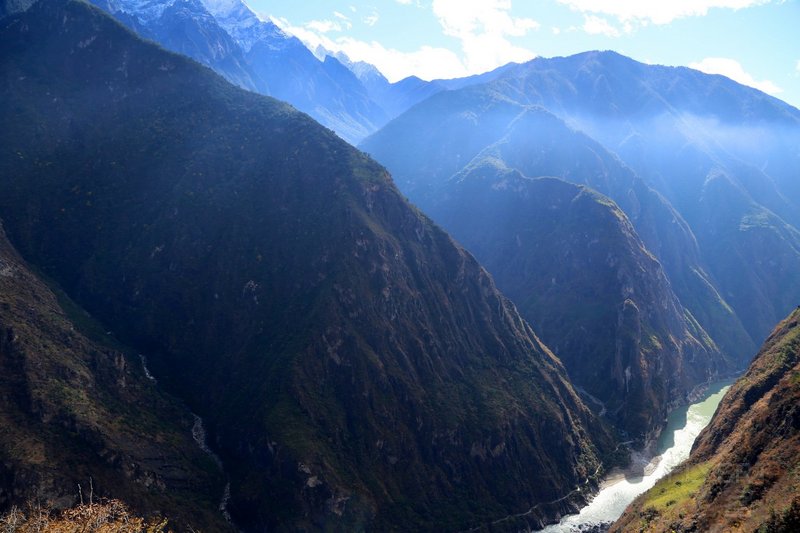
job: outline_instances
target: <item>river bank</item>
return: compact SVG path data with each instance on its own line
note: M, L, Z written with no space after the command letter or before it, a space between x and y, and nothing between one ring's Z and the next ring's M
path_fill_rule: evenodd
M673 410L668 417L666 426L657 441L655 447L632 453L631 464L625 468L612 470L602 481L598 492L588 505L577 514L564 517L559 523L551 525L541 530L542 533L553 533L596 532L603 531L620 516L627 506L640 494L652 487L655 483L688 457L693 443L700 432L710 421L719 403L733 381L727 380L710 384L704 394L696 401L688 405Z

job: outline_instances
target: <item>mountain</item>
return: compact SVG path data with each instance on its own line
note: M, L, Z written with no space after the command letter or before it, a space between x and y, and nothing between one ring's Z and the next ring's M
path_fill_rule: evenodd
M244 88L284 100L310 115L350 142L357 142L387 120L384 111L369 98L365 89L351 72L334 60L321 62L295 37L288 35L270 21L262 21L240 0L90 0L143 37L157 42L168 49L188 56L218 72L231 82Z
M393 83L389 82L375 66L362 61L353 61L343 52L333 53L319 46L316 53L321 58L333 57L353 72L362 84L371 98L384 110L387 116L386 122L407 110L416 104L437 93L448 90L453 90L491 81L495 79L508 70L512 69L516 64L510 63L485 73L453 79L437 79L426 81L412 75Z
M527 177L552 176L588 186L611 198L626 214L649 251L659 260L679 301L726 356L738 367L744 367L769 329L800 297L800 234L798 230L797 149L800 138L800 112L778 100L724 78L685 69L642 64L611 52L591 52L565 58L537 59L523 65L511 66L493 81L431 96L402 114L360 145L390 169L403 193L440 223L435 204L447 195L447 183L488 157Z
M119 345L82 310L64 295L49 288L17 254L0 226L0 409L0 511L15 505L23 509L28 502L59 507L70 506L79 500L79 490L87 502L91 496L124 498L141 513L167 515L172 527L199 527L222 532L230 529L216 509L222 495L222 479L215 465L192 441L192 417L185 407L159 390L146 376L135 353Z
M676 208L694 233L709 274L714 277L719 294L735 310L752 339L759 343L800 298L800 279L788 274L800 268L800 194L798 172L800 165L800 111L755 89L742 86L723 76L709 75L689 69L642 64L612 52L591 52L569 57L533 60L503 79L494 89L525 104L544 106L615 153Z
M745 374L735 383L722 400L710 424L702 432L695 443L688 461L633 503L611 530L616 531L750 531L783 532L797 531L800 524L800 485L797 474L800 463L800 338L800 307L775 328Z
M365 89L351 71L334 58L326 58L322 62L297 38L287 34L270 21L262 21L240 0L203 0L203 4L216 20L238 43L253 71L266 83L268 90L260 92L288 102L337 132L340 136L353 143L363 138L387 120L384 111L370 99Z
M221 28L199 0L91 0L94 4L110 13L123 23L145 38L159 43L166 48L188 56L213 69L235 84L251 90L265 90L264 83L252 71L238 45L225 30Z
M648 185L622 161L600 143L541 105L525 103L533 98L518 87L517 74L527 72L528 65L522 65L493 82L433 96L402 115L360 145L389 168L401 189L411 200L427 210L438 193L438 187L485 151L500 151L509 168L516 168L528 176L551 175L589 186L613 199L626 213L648 248L661 262L678 297L724 352L743 365L755 350L755 343L727 301L700 248L691 227L660 193ZM527 90L531 92L549 86L546 80Z
M686 398L696 386L729 369L729 363L675 296L660 264L645 247L625 215L611 200L589 189L552 178L532 179L502 165L499 159L489 158L473 163L449 182L430 212L452 235L465 245L492 274L503 293L508 295L565 365L573 383L583 388L600 412L637 439L657 430L674 402Z
M636 235L661 263L652 273L664 268L670 287L664 296L640 301L648 306L641 310L647 317L659 314L678 298L677 307L671 308L672 318L659 324L680 324L686 346L705 345L697 365L706 369L683 381L682 393L676 394L667 386L648 413L641 413L642 403L630 403L627 408L657 427L665 406L681 397L717 370L724 371L727 358L734 367L743 365L748 354L742 350L752 343L739 321L719 295L701 261L692 231L663 197L649 187L617 157L598 143L542 107L520 104L497 92L503 78L493 83L435 95L406 112L361 145L390 169L400 189L469 248L492 272L520 309L527 309L536 280L528 271L501 271L516 262L516 254L535 254L515 246L479 248L490 241L507 242L536 223L537 209L547 208L547 198L536 200L530 193L513 206L519 213L506 209L507 201L500 192L474 193L475 200L485 204L486 217L476 219L472 202L453 197L452 184L479 167L500 167L527 177L553 176L590 187L608 196L621 207L634 226ZM599 383L580 382L580 377L607 369L596 358L586 341L582 352L567 354L557 350L561 359L574 361L571 371L584 388L596 390ZM552 297L567 302L584 297L567 282L552 288ZM538 329L551 346L573 346L569 339L553 336L545 329ZM638 346L637 367L651 366L645 345ZM682 368L683 350L668 350L669 343L662 345L674 360L671 364ZM656 427L643 427L642 421L622 427L640 436ZM607 315L595 315L595 328L609 328ZM658 274L643 285L665 287ZM655 333L658 338L668 338L676 331L665 328ZM556 333L566 333L556 317L550 323ZM569 252L586 259L585 247ZM568 242L553 240L553 248L566 247ZM637 247L610 252L626 255ZM676 376L661 374L664 384ZM532 286L520 291L522 280ZM537 323L536 312L526 317ZM664 365L657 374L665 372L670 365ZM694 349L685 354L691 360ZM558 264L550 265L558 273ZM586 219L587 228L594 222Z
M143 41L98 10L76 0L52 0L0 21L0 214L17 249L126 343L147 354L160 383L207 420L210 446L219 454L231 484L230 513L243 529L462 529L499 521L510 528L537 525L576 507L596 480L613 447L608 434L569 385L562 364L538 338L477 262L446 234L406 202L382 167L292 107L233 86L196 63Z
M507 65L483 74L450 80L425 81L413 76L392 84L373 66L364 62L353 62L344 53L332 53L323 49L313 53L297 38L286 33L269 20L262 20L241 0L90 0L143 37L157 42L169 50L184 54L210 67L233 83L245 88L286 101L331 129L350 143L356 144L411 106L436 93L492 80L514 64Z

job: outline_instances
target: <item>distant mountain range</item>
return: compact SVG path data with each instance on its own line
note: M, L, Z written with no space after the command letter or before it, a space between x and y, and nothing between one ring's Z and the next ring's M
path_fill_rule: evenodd
M677 300L664 296L646 300L640 311L652 320L675 300L690 337L707 347L699 354L692 351L662 378L689 386L695 380L678 377L698 363L707 375L745 365L771 326L800 299L800 241L797 226L797 147L800 143L800 111L766 95L723 78L686 69L645 65L611 52L592 52L566 58L539 59L507 69L494 81L434 95L393 120L360 146L390 169L400 189L476 254L568 367L575 381L601 400L608 394L586 377L597 357L591 350L603 345L599 338L590 337L590 346L576 347L565 319L553 317L554 301L568 302L578 297L571 285L550 286L551 301L531 299L530 293L541 295L541 274L551 277L564 269L564 262L553 262L550 255L570 245L563 235L536 250L512 245L514 237L538 231L537 221L559 217L571 204L549 200L547 189L529 190L530 178L549 176L590 187L612 199L625 213L649 254L658 260ZM587 243L564 252L599 285L607 287L587 253ZM654 328L641 324L644 337L680 339L662 326ZM654 362L646 341L633 350L641 365L651 367ZM627 285L615 298L620 313L635 287ZM587 308L592 305L592 292L579 296ZM608 317L597 314L595 328L608 323ZM619 337L610 334L605 337L619 351ZM665 351L680 360L683 350L671 348ZM664 409L659 409L650 420L655 426ZM610 249L609 256L621 257L621 250ZM660 286L653 278L645 286ZM581 235L580 223L572 231Z
M720 295L737 313L756 346L796 303L800 294L800 279L790 274L800 263L800 184L796 174L800 164L800 111L779 100L721 76L704 74L690 69L645 65L613 53L591 53L568 58L532 62L507 81L517 94L524 94L527 104L543 105L609 148L673 205L693 231L710 274L715 278Z
M296 38L287 34L270 21L261 21L242 1L190 0L91 0L143 37L157 42L166 48L186 55L212 68L233 83L247 89L288 101L352 142L364 137L387 119L384 112L367 96L366 91L353 73L333 59L321 62Z
M437 92L492 79L506 67L481 75L455 80L436 80L429 83L413 76L392 84L373 66L362 62L354 63L344 54L318 50L316 55L297 38L286 33L269 20L262 20L241 0L90 0L146 39L155 41L170 50L186 55L211 68L236 85L289 102L299 110L305 112L352 144L357 143L412 105Z

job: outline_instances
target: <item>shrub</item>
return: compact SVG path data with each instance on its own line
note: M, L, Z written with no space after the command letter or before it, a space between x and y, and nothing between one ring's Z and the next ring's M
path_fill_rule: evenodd
M29 504L25 512L15 507L0 518L0 533L79 533L83 532L104 533L167 533L167 519L155 519L147 520L131 514L126 506L120 500L108 500L97 503L83 504L59 512L55 512L39 505Z

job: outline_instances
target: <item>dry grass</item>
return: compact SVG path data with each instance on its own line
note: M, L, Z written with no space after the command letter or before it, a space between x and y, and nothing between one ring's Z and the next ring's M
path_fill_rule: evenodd
M0 518L0 533L162 533L167 533L167 519L146 520L130 514L126 506L118 500L109 500L98 503L84 504L56 513L38 505L29 504L25 512L15 507Z

